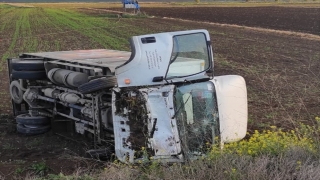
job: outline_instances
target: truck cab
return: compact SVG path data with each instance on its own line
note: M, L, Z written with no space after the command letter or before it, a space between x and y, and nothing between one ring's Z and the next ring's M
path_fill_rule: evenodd
M94 50L25 53L16 58L8 59L10 87L14 113L17 117L17 132L27 134L36 134L48 131L49 122L54 123L59 119L63 118L71 123L75 132L81 134L90 134L96 147L103 145L114 150L116 156L120 161L132 163L147 159L156 159L166 162L182 162L192 159L196 159L205 154L209 146L216 143L222 144L239 140L245 137L247 126L247 94L245 80L240 76L236 75L214 76L213 55L210 37L207 30L190 30L134 36L130 39L131 47L131 52L104 49ZM42 119L40 124L36 119Z

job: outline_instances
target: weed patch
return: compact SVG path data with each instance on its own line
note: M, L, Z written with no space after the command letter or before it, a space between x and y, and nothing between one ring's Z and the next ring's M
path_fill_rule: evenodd
M29 169L34 172L35 176L36 175L44 176L47 172L49 169L49 167L44 163L46 162L38 162L40 163L36 163L32 165L31 166Z

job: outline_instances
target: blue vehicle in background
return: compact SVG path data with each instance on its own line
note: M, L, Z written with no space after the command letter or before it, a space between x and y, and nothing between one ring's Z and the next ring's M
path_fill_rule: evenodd
M137 0L122 0L123 6L123 7L125 10L126 12L126 9L135 9L136 12L140 12L140 6Z

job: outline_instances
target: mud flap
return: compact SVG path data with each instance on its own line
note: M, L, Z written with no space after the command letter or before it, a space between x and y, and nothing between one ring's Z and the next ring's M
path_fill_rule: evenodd
M236 75L228 75L224 76L218 76L211 80L214 83L216 91L217 100L219 116L220 129L220 133L221 143L225 143L234 142L239 140L245 137L247 129L248 115L247 92L245 81L243 77Z

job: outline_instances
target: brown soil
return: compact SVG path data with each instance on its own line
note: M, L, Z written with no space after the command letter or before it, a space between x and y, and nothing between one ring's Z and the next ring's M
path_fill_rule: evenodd
M145 13L150 16L175 18L205 22L210 22L224 24L230 24L253 27L258 27L270 29L300 32L320 35L320 7L273 7L275 6L263 7L256 7L169 7L162 7L158 8L154 7L145 7L141 9L141 12ZM110 10L124 11L120 8L111 8Z
M89 148L91 144L86 144L85 141L76 141L80 138L75 135L74 140L69 140L51 132L42 135L32 136L26 136L16 132L16 125L11 116L0 116L0 123L0 178L9 179L15 178L22 179L28 174L31 176L39 175L40 172L33 168L36 165L43 163L46 170L43 171L44 175L49 174L59 174L60 172L64 174L71 174L81 168L84 170L92 168L91 166L100 166L98 162L89 159L81 158L85 155L85 151Z
M297 122L312 123L315 116L319 116L320 92L320 38L305 38L311 36L300 34L266 30L245 28L241 26L229 26L199 22L205 21L262 27L319 34L319 20L315 19L319 10L315 8L289 8L285 9L281 8L261 7L256 10L248 8L244 11L237 8L221 8L207 9L198 7L193 9L179 8L142 8L147 14L161 16L191 19L196 21L185 21L161 18L141 18L137 19L123 18L119 19L115 18L109 20L124 24L123 29L132 34L136 35L141 31L150 33L181 30L200 29L207 29L210 33L215 59L215 75L237 74L243 76L246 80L248 91L249 113L249 131L256 129L264 129L271 125L275 125L285 128L293 128ZM79 167L86 168L99 165L98 163L85 160L80 157L88 146L80 142L70 141L50 132L44 135L28 137L20 135L15 132L15 123L12 117L2 116L0 120L0 177L10 178L34 172L29 169L34 164L44 161L50 169L48 173L57 173L62 172L66 174L71 173ZM61 50L80 49L90 49L90 45L100 46L94 43L87 38L73 32L69 32L62 34L52 34L52 36L38 36L41 40L50 42L50 38L61 41ZM0 114L10 114L10 102L8 92L8 82L6 68L1 72L0 81L0 97L3 101L0 107ZM11 41L0 44L0 54L4 53ZM93 10L88 10L84 12L93 16L101 16L101 12ZM42 50L50 51L55 50L54 42ZM295 12L298 16L293 25L292 14L284 12ZM17 173L17 168L26 169L22 174ZM247 11L251 13L240 18L241 14ZM243 17L252 18L245 21ZM209 17L218 19L213 21ZM220 16L214 14L220 12ZM315 15L309 15L311 11ZM155 13L166 13L161 15ZM233 15L224 18L229 14ZM42 34L47 30L43 29ZM308 14L303 17L303 13Z
M284 30L309 33L320 35L320 7L314 8L288 7L173 7L171 8L142 8L142 11L150 15L162 17L169 17L200 21L212 22L226 24L233 24L254 27L259 27L271 29Z

